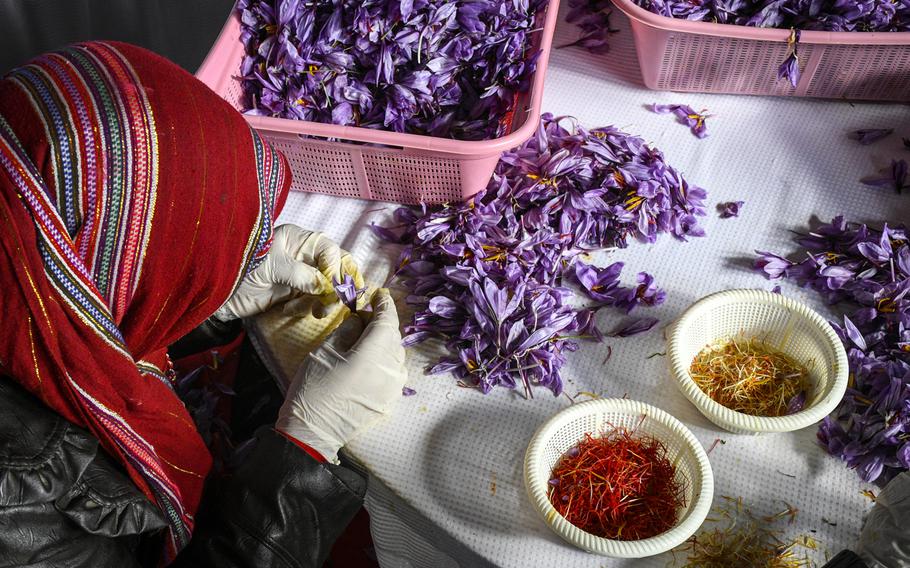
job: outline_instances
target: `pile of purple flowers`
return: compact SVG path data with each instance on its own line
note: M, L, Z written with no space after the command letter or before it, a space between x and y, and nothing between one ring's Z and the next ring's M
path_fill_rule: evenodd
M538 32L535 15L547 7L547 0L341 0L304 2L300 0L238 0L241 17L241 40L247 48L241 71L252 114L473 140L487 139L503 135L518 93L528 90L538 53L529 53L533 34Z
M756 27L830 31L862 32L879 31L910 31L910 0L900 0L885 2L869 0L723 0L708 2L697 0L636 0L637 4L654 13L667 17Z
M413 345L432 337L445 339L449 354L428 370L432 374L452 372L465 384L487 392L496 385L514 388L521 383L529 394L533 386L545 386L558 395L563 387L560 372L568 353L577 349L576 338L602 338L593 320L597 310L609 305L632 311L636 306L661 304L665 296L647 273L640 273L634 288L620 285L621 262L601 269L584 262L582 255L595 250L625 246L630 238L653 243L659 233L669 233L682 240L703 234L695 216L704 215L704 190L689 184L665 161L662 152L647 146L642 139L609 127L588 130L545 113L535 136L520 147L504 154L486 190L465 203L430 209L399 208L394 214L398 227L372 227L383 239L404 244L398 272L409 292L408 302L417 309L412 322L406 328L405 345ZM644 318L627 323L611 334L621 338L650 329L657 320ZM562 285L565 277L574 280L594 303L581 308L572 304L573 292Z
M818 431L819 440L831 454L840 457L866 481L889 481L894 475L910 468L910 326L910 240L905 226L884 226L880 231L861 224L848 223L839 215L832 222L796 239L806 250L806 259L794 262L775 254L761 252L755 266L773 279L787 277L820 292L830 304L845 303L853 311L843 318L843 324L832 323L847 349L851 380L845 396L836 412L825 419Z

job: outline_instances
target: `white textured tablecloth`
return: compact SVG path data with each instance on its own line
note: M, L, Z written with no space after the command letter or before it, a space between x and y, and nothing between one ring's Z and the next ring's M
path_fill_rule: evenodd
M905 105L854 104L810 100L651 92L640 86L634 49L626 20L616 14L612 53L598 57L575 47L552 52L543 107L545 111L576 116L587 128L612 124L639 135L665 152L667 159L691 181L707 189L710 214L703 221L708 236L683 243L666 236L653 245L632 244L612 257L626 262L625 276L630 282L638 271L650 271L667 293L666 304L646 312L668 323L698 298L715 291L744 287L770 289L773 285L748 268L756 249L787 252L795 250L789 230L803 230L814 216L825 221L842 212L851 220L906 222L910 216L910 196L861 185L858 180L899 157L910 159L898 135L910 136L910 109ZM615 560L586 554L561 541L534 512L523 488L522 465L527 442L539 425L569 402L537 389L533 401L501 388L486 396L457 386L451 376L424 377L423 368L439 354L429 346L408 350L409 382L418 395L400 400L392 416L349 445L349 450L373 475L367 503L382 566L477 566L532 567L668 566L669 555L640 560ZM771 514L784 509L783 500L801 509L793 525L781 524L788 534L809 534L819 542L818 561L854 544L870 502L859 493L865 487L854 473L815 444L815 429L757 437L728 434L711 425L674 387L663 357L646 358L666 348L659 329L644 335L584 346L571 356L564 372L567 392L588 391L610 397L628 396L658 406L685 422L707 449L717 437L727 441L709 454L716 480L715 504L721 495L742 496L758 513ZM399 249L381 243L366 227L370 222L385 223L393 205L305 194L293 194L280 220L324 231L353 253L371 284L386 281ZM708 139L698 140L671 116L651 114L643 105L654 102L685 103L710 110ZM898 134L868 147L845 138L848 130L893 126ZM784 282L783 293L809 303L827 317L835 315L813 295ZM745 200L739 219L718 219L713 205L730 200ZM574 27L560 21L555 45L569 43L576 35ZM598 322L607 330L621 315L604 312ZM608 344L613 356L604 364Z

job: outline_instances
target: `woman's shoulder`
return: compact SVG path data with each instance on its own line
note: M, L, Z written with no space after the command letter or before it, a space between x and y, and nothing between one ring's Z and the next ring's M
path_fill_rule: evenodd
M42 555L42 551L56 558L70 558L72 566L93 565L109 565L108 560L125 561L124 566L132 566L131 551L124 549L120 537L159 531L166 523L155 505L136 488L122 470L99 447L98 441L89 432L72 424L51 410L9 378L0 377L0 524L9 530L0 531L0 549L14 555L19 550L33 559Z

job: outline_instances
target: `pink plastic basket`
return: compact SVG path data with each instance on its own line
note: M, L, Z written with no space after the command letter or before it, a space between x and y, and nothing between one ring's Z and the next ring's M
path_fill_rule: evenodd
M644 82L648 88L659 90L768 95L780 95L871 100L910 101L910 32L834 32L802 31L799 46L801 77L795 89L786 81L777 81L777 69L788 54L789 30L758 28L668 18L643 9L631 0L613 0L614 4L629 17Z
M544 81L558 12L558 0L550 0L547 11L539 17L544 19L542 32L535 34L535 48L542 50L529 91L518 97L509 134L495 139L483 141L464 141L354 127L268 117L246 116L246 121L287 156L293 172L292 190L316 192L339 196L409 203L438 203L464 200L486 187L502 152L520 145L533 134L538 125ZM213 47L195 75L239 111L244 108L241 82L237 76L244 52L240 37L239 19L235 11L230 17ZM336 141L323 140L312 137L329 138Z

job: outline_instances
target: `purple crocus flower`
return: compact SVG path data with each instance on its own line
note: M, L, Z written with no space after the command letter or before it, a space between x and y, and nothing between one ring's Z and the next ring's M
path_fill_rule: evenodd
M711 116L703 113L706 111L697 112L689 106L680 104L662 105L655 103L647 107L653 112L663 114L673 113L677 118L677 121L689 127L693 134L699 138L704 138L707 136L706 119Z
M788 55L778 69L778 80L787 80L794 89L798 84L801 74L799 64L799 60L797 52L794 50Z
M792 29L787 42L790 52L778 69L778 80L786 79L795 88L798 84L801 75L799 65L798 48L800 37L800 30L796 29Z
M892 159L890 167L882 169L880 177L872 176L861 179L862 184L879 187L893 187L900 195L904 188L908 187L908 166L906 160L902 159Z
M787 259L778 255L771 253L757 250L755 251L760 257L754 261L754 268L762 271L771 279L777 279L786 275L787 270L794 264Z
M578 260L575 265L575 275L583 290L590 298L609 305L615 305L624 289L620 286L619 278L625 263L617 262L601 269Z
M862 145L869 145L890 135L895 131L891 128L885 129L859 129L848 134L849 139L857 140Z
M357 289L352 276L345 274L340 282L337 278L333 278L333 286L339 300L343 304L353 312L357 312L357 302L359 297L365 290L365 288Z
M739 208L744 204L744 201L732 201L718 204L717 207L721 218L739 217Z

